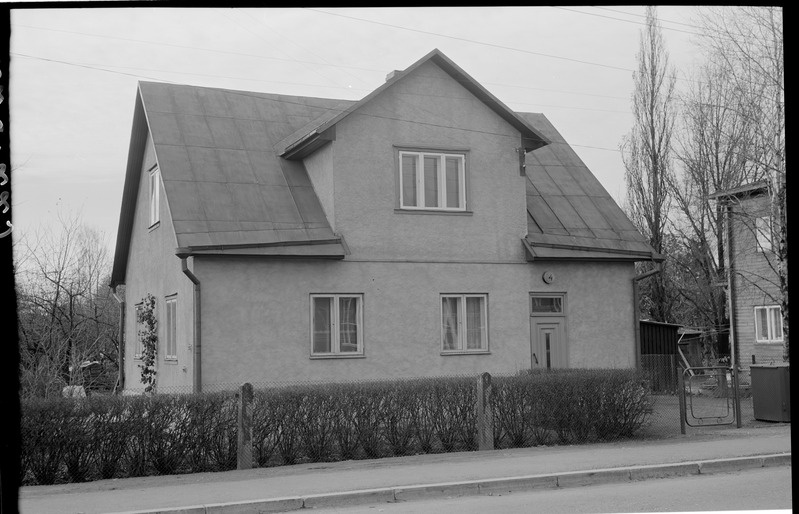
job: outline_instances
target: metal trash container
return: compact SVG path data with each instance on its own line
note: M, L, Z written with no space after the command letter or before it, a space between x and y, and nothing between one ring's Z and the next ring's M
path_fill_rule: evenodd
M751 387L754 415L755 419L766 421L790 422L790 365L786 364L758 365L751 365L750 369L751 375Z

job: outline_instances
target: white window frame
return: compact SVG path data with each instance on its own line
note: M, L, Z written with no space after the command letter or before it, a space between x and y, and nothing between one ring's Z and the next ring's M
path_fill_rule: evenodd
M149 171L149 176L148 180L149 186L149 227L153 227L160 222L160 172L158 166L156 166Z
M142 359L143 349L141 338L139 334L142 324L139 320L139 313L143 308L143 302L138 304L134 305L134 328L135 332L134 337L134 359Z
M480 293L465 293L461 294L453 293L441 293L439 299L440 350L442 354L462 354L485 353L489 353L489 341L488 336L489 332L488 303L488 294ZM481 333L481 337L482 347L471 349L467 348L468 320L466 313L466 298L478 298L482 299L481 305L482 309L482 316L484 323ZM460 300L458 304L458 334L457 347L453 349L445 349L445 337L444 314L443 304L445 298L457 298Z
M310 353L311 357L320 358L333 358L362 357L364 354L363 331L363 293L342 293L340 294L311 294L309 306L310 310L309 316L310 324ZM357 312L356 316L357 324L357 351L353 352L342 352L340 348L339 312L340 298L355 298L357 301ZM314 314L314 300L318 298L323 298L332 299L332 309L330 317L331 352L314 352L314 329L315 325Z
M772 230L771 217L767 215L763 215L755 217L755 235L759 251L763 253L773 251L773 235Z
M178 361L177 352L177 295L173 295L165 298L165 311L166 315L165 332L165 360L170 361Z
M400 150L398 163L399 183L399 208L405 210L447 211L452 212L463 212L467 210L466 203L466 157L465 153L453 152L449 153L444 152ZM424 157L435 157L439 159L437 183L438 196L437 200L438 206L433 207L425 206L424 175ZM416 171L416 205L406 205L404 197L403 176L403 156L414 156L417 162ZM459 161L458 176L459 191L458 193L459 203L458 207L446 207L447 198L446 183L446 158L455 158Z
M777 305L768 305L764 306L754 306L754 319L755 341L758 343L783 343L783 338L782 319L781 306ZM760 317L759 312L766 310L766 327L759 327L760 323ZM776 325L774 316L778 317L780 322L780 329L779 334L776 334ZM765 338L759 337L763 330L758 328L765 328Z
M530 292L530 299L529 310L530 316L543 317L566 317L566 294L561 292ZM545 311L534 311L533 308L534 299L538 298L559 299L561 308L560 311L553 312Z

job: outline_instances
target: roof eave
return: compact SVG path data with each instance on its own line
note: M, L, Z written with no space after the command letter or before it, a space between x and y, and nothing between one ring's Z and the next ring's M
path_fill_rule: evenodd
M149 130L139 84L137 90L129 149L116 242L111 278L109 284L112 288L125 283L128 258L136 204L138 188L140 178L143 156Z

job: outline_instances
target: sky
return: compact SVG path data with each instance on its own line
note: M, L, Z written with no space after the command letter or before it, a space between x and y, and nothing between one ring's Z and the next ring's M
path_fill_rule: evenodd
M11 15L9 88L13 237L57 224L58 215L79 214L85 224L101 231L112 251L116 237L138 80L165 82L259 92L358 100L382 84L389 72L406 68L436 47L514 111L544 113L619 204L624 200L624 169L619 146L633 124L630 101L645 10L643 6L599 7L285 8L227 9L173 8L125 8L13 9ZM697 62L698 13L694 7L660 6L657 11L672 64L679 70L679 88Z

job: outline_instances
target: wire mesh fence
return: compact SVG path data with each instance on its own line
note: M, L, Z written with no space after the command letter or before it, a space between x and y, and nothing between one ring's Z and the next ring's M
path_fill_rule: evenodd
M489 397L476 376L456 376L371 382L321 383L253 383L252 399L240 393L240 383L204 385L205 393L192 395L188 388L157 388L158 394L121 396L92 395L88 398L25 400L22 406L22 481L27 484L44 484L121 477L228 470L240 467L261 467L303 463L483 449L482 436L490 439L490 448L511 448L559 444L580 444L639 437L671 437L680 435L679 396L674 392L652 391L648 376L632 370L562 370L558 371L490 377ZM719 378L699 377L689 382L696 387L691 400L698 409L719 409L729 393L718 389ZM748 424L753 423L750 395L742 394L741 413ZM248 441L248 460L242 461L242 440Z

